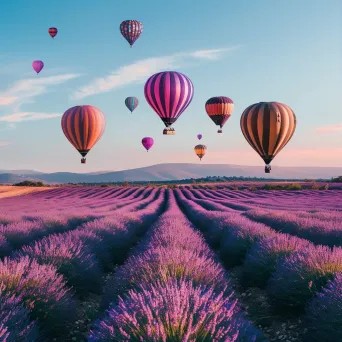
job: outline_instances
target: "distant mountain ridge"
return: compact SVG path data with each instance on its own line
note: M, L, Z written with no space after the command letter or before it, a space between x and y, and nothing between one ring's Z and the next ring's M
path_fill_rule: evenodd
M284 167L272 166L272 174L265 174L263 166L250 166L223 164L201 164L179 163L171 163L169 164L159 164L140 168L118 171L106 172L102 171L87 173L79 173L63 172L47 173L31 170L0 170L0 184L11 184L25 180L39 180L49 184L60 183L95 183L112 182L135 181L160 181L177 180L206 177L211 176L244 177L261 177L279 179L329 179L342 175L342 167Z

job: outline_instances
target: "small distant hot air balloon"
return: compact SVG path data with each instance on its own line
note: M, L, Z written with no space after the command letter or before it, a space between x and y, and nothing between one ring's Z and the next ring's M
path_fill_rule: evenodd
M39 60L36 60L32 62L32 66L33 68L37 73L38 75L43 68L44 66L44 63L43 62Z
M175 134L175 130L171 126L188 107L192 100L194 92L194 88L190 79L183 74L172 71L168 71L164 72L160 72L153 75L145 82L144 93L146 100L164 123L167 128L162 133L166 135Z
M195 152L200 159L201 160L205 154L206 152L207 147L204 145L198 144L200 145L196 145L194 149Z
M230 98L222 96L218 97L213 97L208 100L205 105L205 108L208 115L212 120L215 124L221 126L217 133L222 133L222 130L223 126L230 117L234 109L234 102Z
M198 140L201 140L202 138L202 134L198 134L197 136Z
M106 123L104 114L97 108L89 105L85 105L81 106L76 106L69 109L63 114L61 121L62 130L69 141L78 151L82 156L81 163L86 163L86 159L85 157L90 150L100 139L104 132Z
M265 162L265 173L270 173L271 169L270 163L278 153L282 150L292 137L296 128L296 117L291 108L284 104L276 102L260 102L247 107L242 114L240 121L240 126L243 134L246 140Z
M138 99L135 97L127 97L125 100L125 104L127 108L131 111L131 113L135 110L139 103Z
M54 27L50 27L48 31L48 32L53 39L57 34L58 33L58 29Z
M146 137L142 139L142 144L145 148L147 151L148 152L151 147L152 147L154 143L154 139L151 137Z
M120 25L120 30L123 37L127 40L130 45L131 49L135 42L139 37L141 34L143 30L143 24L140 22L136 20L124 20Z

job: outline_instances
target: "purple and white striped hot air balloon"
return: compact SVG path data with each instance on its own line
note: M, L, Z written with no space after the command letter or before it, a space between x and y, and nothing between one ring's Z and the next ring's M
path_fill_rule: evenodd
M147 151L148 152L151 147L152 147L154 143L154 139L151 137L146 137L142 139L142 144L145 148Z
M194 88L190 79L183 74L172 71L167 71L154 74L147 81L144 88L144 94L148 103L161 119L167 128L163 132L164 135L174 134L175 130L171 126L187 108L192 100L194 92Z
M37 60L36 60L32 62L32 66L34 70L35 70L38 75L39 73L42 69L43 69L44 65L43 61Z

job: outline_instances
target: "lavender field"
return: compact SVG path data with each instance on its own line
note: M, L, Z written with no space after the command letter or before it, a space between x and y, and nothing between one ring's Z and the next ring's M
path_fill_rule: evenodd
M342 341L342 191L338 187L325 190L249 190L245 187L236 191L226 186L197 186L149 187L59 187L19 196L0 199L0 341L180 341L226 342L273 341Z

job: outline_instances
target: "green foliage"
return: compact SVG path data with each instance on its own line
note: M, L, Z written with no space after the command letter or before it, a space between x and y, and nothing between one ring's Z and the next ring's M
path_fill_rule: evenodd
M50 185L45 184L41 181L33 181L25 180L27 181L23 181L18 183L13 184L13 186L22 186L39 187L49 187Z
M320 190L320 186L318 184L314 183L312 186L312 190Z

